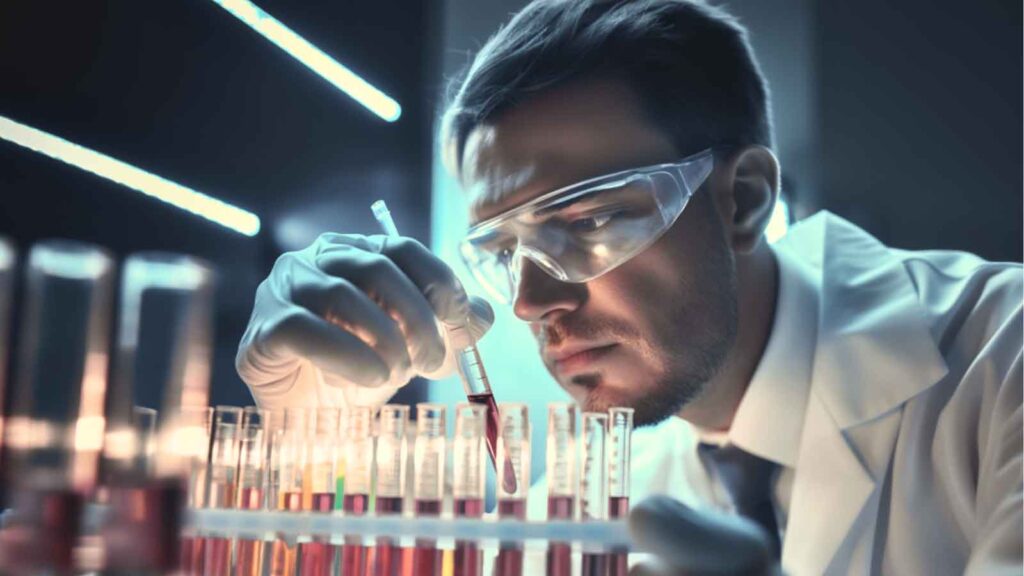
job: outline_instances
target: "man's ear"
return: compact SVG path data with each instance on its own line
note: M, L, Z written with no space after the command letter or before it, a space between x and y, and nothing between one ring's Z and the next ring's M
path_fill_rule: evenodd
M730 154L723 164L720 173L722 178L718 202L733 250L739 254L750 253L756 248L770 219L779 192L779 164L773 152L764 146L750 145L737 150Z

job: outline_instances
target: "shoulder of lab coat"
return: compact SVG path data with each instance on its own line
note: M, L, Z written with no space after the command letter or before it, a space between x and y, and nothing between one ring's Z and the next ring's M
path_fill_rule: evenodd
M800 223L776 248L790 251L818 271L822 296L813 381L793 490L791 516L783 552L783 567L794 573L852 572L927 573L958 571L989 573L1000 567L1019 571L1021 562L1022 516L1021 432L1022 269L1019 264L987 262L967 253L944 251L906 251L889 249L861 229L827 212Z

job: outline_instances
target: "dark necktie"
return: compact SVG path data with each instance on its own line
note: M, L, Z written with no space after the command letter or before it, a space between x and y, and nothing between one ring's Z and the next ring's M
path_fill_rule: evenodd
M698 455L711 476L716 479L726 490L737 513L761 525L769 534L776 558L779 558L780 548L779 535L772 498L772 487L778 465L731 445L721 447L701 442L698 446Z

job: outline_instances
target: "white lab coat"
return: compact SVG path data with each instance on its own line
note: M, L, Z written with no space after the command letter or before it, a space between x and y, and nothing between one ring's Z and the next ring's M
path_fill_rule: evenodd
M788 574L1021 574L1022 540L1022 273L1020 265L989 263L965 252L912 252L889 249L858 227L825 212L800 223L777 245L819 270L821 305L811 381L782 552L782 566ZM635 432L632 501L654 494L667 494L693 506L704 506L711 489L695 455L696 436L686 423L674 418L656 428Z

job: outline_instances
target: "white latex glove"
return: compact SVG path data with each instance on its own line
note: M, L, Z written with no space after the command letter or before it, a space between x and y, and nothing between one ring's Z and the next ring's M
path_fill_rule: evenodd
M692 509L668 496L651 496L632 508L629 518L630 532L639 549L655 556L657 561L632 566L630 576L734 575L773 576L782 572L772 554L768 536L760 526L742 517Z
M468 325L470 335L479 340L493 322L493 312L485 300L468 296L450 268L417 241L409 238L331 234L323 234L307 249L283 254L257 289L253 313L238 350L235 366L260 407L371 405L382 404L415 375L437 379L455 371L454 349L444 325Z

